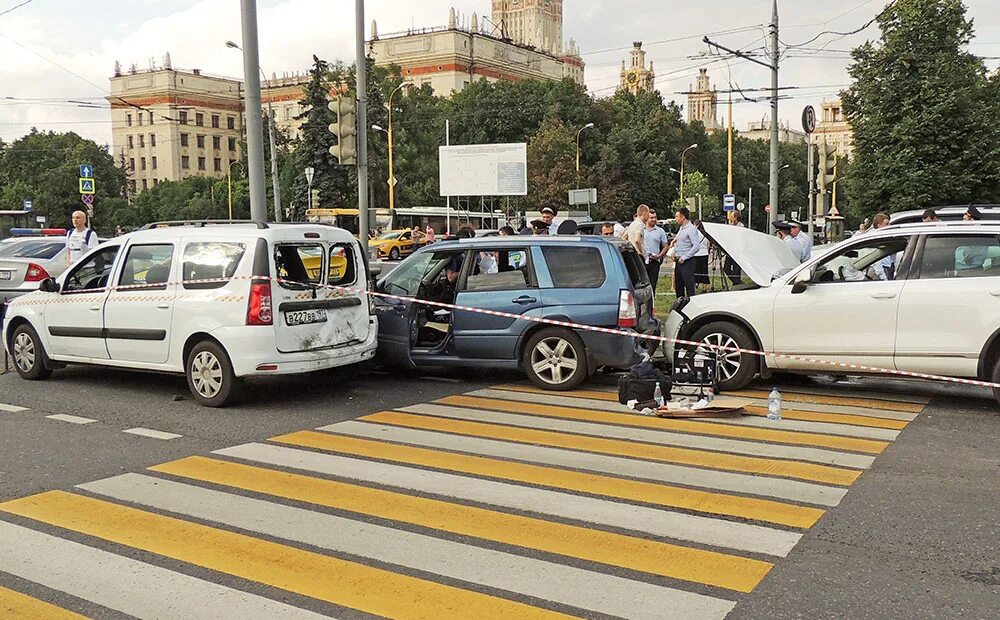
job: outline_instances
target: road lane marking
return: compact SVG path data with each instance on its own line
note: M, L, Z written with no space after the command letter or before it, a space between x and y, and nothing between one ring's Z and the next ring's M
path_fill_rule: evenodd
M458 472L598 495L713 514L738 517L801 528L811 527L825 513L822 509L794 505L767 499L733 496L705 491L554 468L531 464L394 444L343 435L304 431L271 438L274 442ZM389 435L394 431L409 433L416 432L353 422L358 431ZM516 445L491 442L499 445L498 453L516 458L520 455ZM336 432L342 432L344 423L340 423ZM615 467L614 473L623 473Z
M868 469L875 457L856 454L793 446L768 444L764 443L668 432L661 430L649 430L635 427L593 423L518 414L461 408L430 404L405 407L398 409L404 412L481 421L549 430L591 435L708 450L814 462L858 469Z
M220 585L204 580L13 524L0 521L0 570L21 578L131 616L142 619L183 618L211 618L215 620L318 620L324 616L263 597ZM2 614L4 604L0 601L0 617L10 617Z
M519 460L531 464L581 470L586 472L636 478L647 481L698 487L710 490L761 496L804 503L832 506L838 505L847 492L847 488L781 478L767 477L693 467L562 449L463 436L356 421L341 423L331 432L379 441L384 441L508 460Z
M244 535L61 491L51 491L24 498L0 503L0 510L51 525L164 556L324 601L376 615L400 618L525 618L567 617L562 614L503 599L384 570Z
M520 485L341 456L257 443L216 450L213 454L264 464L382 485L417 492L550 516L718 547L782 557L786 556L801 538L801 534L757 525L695 515Z
M783 406L783 414L787 411L797 415L808 413L825 413L849 415L867 418L885 419L909 422L915 419L920 414L905 412L866 408L857 406L837 405L817 403L805 401L798 401L792 406ZM606 391L597 389L567 391L559 395L580 399L610 403L624 411L629 410L618 403L617 392ZM552 394L552 392L543 390L534 386L510 384L493 388L498 390L533 394ZM738 398L749 401L751 405L767 407L767 397L759 398L740 395ZM734 393L727 393L723 395L736 397Z
M891 442L897 438L900 431L886 429L872 428L817 422L803 421L783 418L777 421L770 420L765 417L751 416L739 418L720 418L715 420L718 424L747 426L757 428L772 428L777 425L790 430L852 437Z
M28 408L0 403L0 411L12 413L18 413L30 410Z
M183 437L182 435L139 427L135 428L129 429L122 431L122 432L139 436L163 440L170 440Z
M798 394L794 392L782 393L782 402L808 402L820 404L853 406L871 409L880 409L920 414L924 409L925 405L916 403L884 401L884 400L856 397L830 396L814 394ZM741 390L728 393L736 397L743 396L767 399L770 392L755 390Z
M766 562L560 523L351 484L200 457L191 457L149 468L155 471L293 500L511 545L742 592L750 592L773 566Z
M81 425L89 424L97 422L97 420L88 418L64 414L53 414L53 415L44 416L49 419Z
M658 445L642 444L627 441L506 426L393 412L383 412L361 417L362 421L416 429L450 433L482 438L582 451L607 455L767 476L776 476L833 485L849 486L861 475L860 471L815 464L743 456Z
M352 519L137 474L128 474L81 486L86 490L116 499L252 532L438 575L600 613L631 618L658 618L664 605L687 617L710 616L720 618L734 606L732 602L666 587L449 540Z
M27 595L0 586L0 618L22 618L28 620L86 620L85 616L80 615Z
M779 430L772 427L764 429L735 427L704 421L678 420L605 413L604 421L614 420L619 424L741 439L755 440L776 443L811 446L878 454L888 447L889 442ZM440 399L434 402L441 404L554 417L597 420L592 410L508 400L476 398L465 396L453 396Z

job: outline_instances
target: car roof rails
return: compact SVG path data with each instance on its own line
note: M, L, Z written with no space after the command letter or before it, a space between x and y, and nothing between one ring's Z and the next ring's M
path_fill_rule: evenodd
M260 230L269 229L268 223L255 220L178 220L172 221L153 222L142 227L138 230L150 230L158 228L179 227L185 226L194 227L200 227L220 225L254 224Z

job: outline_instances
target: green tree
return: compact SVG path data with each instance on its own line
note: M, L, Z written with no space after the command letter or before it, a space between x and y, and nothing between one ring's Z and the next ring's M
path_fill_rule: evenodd
M294 219L302 220L309 203L308 185L303 172L308 166L315 170L312 188L319 190L321 205L328 207L349 205L356 192L352 190L347 167L339 165L329 151L333 138L329 131L329 126L336 117L328 108L330 87L339 87L345 72L343 66L332 67L326 62L313 55L314 64L310 72L311 79L306 88L305 98L302 102L303 112L295 118L303 121L300 142L295 150L295 166L298 170L288 198L294 206Z
M856 214L868 216L880 210L916 209L936 205L995 199L1000 169L997 165L1000 141L1000 102L986 77L983 62L967 50L974 31L961 0L898 0L877 17L882 33L879 43L866 43L853 51L854 62L849 70L854 82L843 98L845 110L853 128L856 164L845 182Z
M545 201L557 204L566 204L568 191L575 185L575 137L559 119L551 118L545 122L528 143L527 154L528 162L528 204L537 205Z
M90 164L94 167L95 181L94 225L103 233L110 232L108 215L120 207L122 192L126 185L126 175L116 166L107 146L101 146L74 133L41 132L33 128L28 134L9 144L1 144L0 171L0 209L21 209L23 199L33 199L35 211L48 216L48 221L55 226L69 226L72 212L83 208L78 187L79 165Z

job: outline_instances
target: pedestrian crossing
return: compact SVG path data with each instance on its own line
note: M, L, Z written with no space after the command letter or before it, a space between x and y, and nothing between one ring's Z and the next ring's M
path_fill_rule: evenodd
M16 618L78 618L94 608L138 618L301 618L377 616L396 618L723 618L788 555L826 511L834 510L852 486L926 405L925 400L881 394L844 394L829 390L783 390L785 420L769 421L755 410L766 396L749 389L750 415L740 419L663 419L630 414L607 387L593 386L567 393L546 392L514 383L483 389L159 464L147 469L0 503L0 616ZM26 581L66 597L42 601L16 589Z

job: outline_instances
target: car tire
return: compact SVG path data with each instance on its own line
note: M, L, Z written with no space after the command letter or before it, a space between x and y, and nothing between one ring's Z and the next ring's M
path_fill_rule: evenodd
M28 380L43 380L49 377L52 371L47 365L48 359L37 333L30 324L22 324L15 329L11 337L11 352L15 369L22 378Z
M400 257L400 250L396 247L390 249L389 255L389 259L393 261L398 261Z
M187 359L185 372L189 388L195 400L205 407L217 408L226 406L233 403L239 390L239 381L235 374L229 357L220 345L209 339L196 344Z
M994 363L993 369L990 380L992 383L996 383L1000 384L1000 355ZM1000 404L1000 388L992 388L992 392L997 403Z
M572 390L581 384L589 373L585 347L583 342L575 332L561 328L551 328L541 330L532 336L526 344L522 358L522 367L531 382L535 385L546 390L561 391Z
M758 356L746 353L728 352L723 352L720 358L718 371L719 387L722 391L729 391L742 389L751 383L759 366ZM730 322L713 322L698 329L690 340L717 346L744 349L756 349L755 341L749 332L741 326Z

